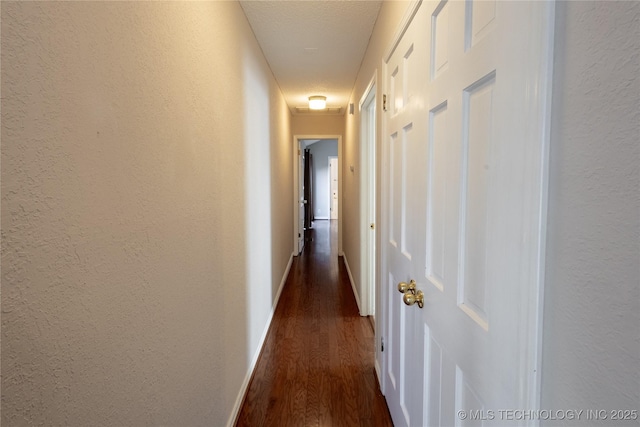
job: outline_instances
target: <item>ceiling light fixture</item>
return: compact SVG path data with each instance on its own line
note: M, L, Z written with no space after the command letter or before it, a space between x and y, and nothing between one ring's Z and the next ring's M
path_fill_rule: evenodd
M309 109L316 110L321 110L326 108L326 97L324 96L312 96L308 98L309 100Z

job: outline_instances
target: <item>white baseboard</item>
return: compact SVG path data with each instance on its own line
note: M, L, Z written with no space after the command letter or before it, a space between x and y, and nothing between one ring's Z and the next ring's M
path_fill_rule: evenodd
M329 217L324 217L317 216L313 218L315 219L313 220L329 220Z
M227 424L227 427L233 427L237 421L238 415L254 371L265 341L281 294L289 274L293 259L294 253L292 252L282 278L277 292L268 318L257 349L252 358L232 411L231 415Z
M379 362L379 361L376 357L375 361L374 366L375 373L377 377L378 381L379 386L380 384L380 389L383 395L385 394L385 389L384 391L381 373L381 368Z
M355 284L347 259L346 255L343 253L342 255L348 275L351 285L357 304L360 315L362 315L363 312L361 308L360 298L356 288Z

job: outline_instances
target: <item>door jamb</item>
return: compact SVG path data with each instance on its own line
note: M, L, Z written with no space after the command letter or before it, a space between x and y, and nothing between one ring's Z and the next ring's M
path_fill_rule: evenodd
M329 183L328 182L329 194L329 213L328 211L329 216L329 220L333 220L332 216L333 198L331 192L331 170L328 177ZM331 166L331 160L334 159L338 159L338 158L337 154L336 156L330 156L328 157L329 169ZM338 210L339 212L339 206L340 198L339 200L340 195L338 195ZM338 180L338 189L340 184L339 181L339 177ZM337 215L338 215L338 219L339 219L338 211Z
M372 77L359 102L360 122L360 162L362 166L362 171L360 179L360 223L364 230L361 234L360 249L361 271L363 290L361 297L362 301L362 315L375 315L376 311L375 303L379 300L377 293L377 264L376 260L377 250L372 254L370 250L377 247L376 242L377 231L375 229L372 237L369 228L371 222L375 226L377 214L375 205L377 201L375 196L377 175L376 166L377 128L377 110L376 106L377 98L376 93L377 71ZM365 108L371 105L374 107L373 124Z

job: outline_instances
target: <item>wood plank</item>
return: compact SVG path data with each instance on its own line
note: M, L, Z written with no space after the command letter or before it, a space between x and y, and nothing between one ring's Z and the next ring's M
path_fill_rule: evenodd
M393 426L386 403L380 391L374 369L374 334L369 319L359 316L357 306L342 258L337 257L337 221L314 221L314 227L309 232L303 253L294 259L263 348L236 423L237 427L277 426Z

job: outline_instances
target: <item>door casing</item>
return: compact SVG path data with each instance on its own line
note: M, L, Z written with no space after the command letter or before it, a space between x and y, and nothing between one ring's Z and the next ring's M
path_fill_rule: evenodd
M342 233L342 179L343 181L342 172L342 135L320 135L314 134L312 135L294 135L292 147L293 171L294 171L293 178L293 243L294 253L298 253L297 246L298 248L299 206L299 162L301 158L299 154L301 140L338 140L338 234L338 255L343 256Z
M377 277L377 243L376 216L377 168L376 164L377 136L376 132L377 122L377 99L376 95L377 81L377 71L372 77L359 103L360 121L360 162L361 166L360 187L360 215L361 233L360 250L362 291L361 304L362 316L375 316L376 311Z
M328 177L329 181L328 185L329 191L329 219L334 220L338 219L339 201L339 193L336 199L335 207L334 205L333 190L333 186L332 181L335 175L336 181L336 194L338 189L339 183L337 174L338 170L338 156L329 156L328 160L329 168L330 173ZM332 168L332 162L336 166ZM334 210L334 206L336 209Z

